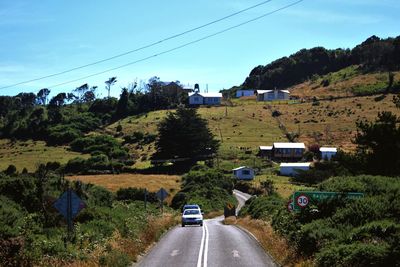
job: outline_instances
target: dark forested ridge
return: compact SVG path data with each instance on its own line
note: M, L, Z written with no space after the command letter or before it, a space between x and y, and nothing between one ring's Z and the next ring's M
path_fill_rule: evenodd
M381 39L376 36L372 36L352 49L342 49L340 48L332 50L326 49L322 47L317 47L309 49L303 49L287 57L283 57L272 62L264 66L260 65L254 68L241 86L244 88L269 90L275 88L279 89L289 87L305 81L309 79L314 75L322 75L342 69L351 65L359 65L364 72L383 71L391 71L400 69L400 36L393 38Z

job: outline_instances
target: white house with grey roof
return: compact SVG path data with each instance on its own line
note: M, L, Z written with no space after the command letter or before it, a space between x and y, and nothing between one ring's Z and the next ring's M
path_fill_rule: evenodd
M257 97L257 101L264 101L283 100L289 100L290 96L290 92L287 90L257 90L256 93Z
M321 157L322 159L331 160L332 157L336 155L337 151L337 148L333 147L320 147L320 150L319 148L321 155Z
M189 104L192 105L220 105L221 103L222 97L222 93L208 93L192 92L194 93L189 93Z

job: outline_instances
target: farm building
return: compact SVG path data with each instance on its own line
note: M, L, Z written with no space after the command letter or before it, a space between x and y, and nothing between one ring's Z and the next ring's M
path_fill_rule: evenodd
M233 169L233 174L237 179L242 180L251 180L253 179L255 174L253 169L249 167L243 166Z
M280 174L286 176L294 176L296 175L298 170L302 170L304 171L309 170L311 163L281 163L280 166Z
M297 160L301 159L305 150L305 144L303 143L274 143L273 146L273 157L276 159L290 159Z
M321 158L324 159L329 160L333 157L331 156L335 156L337 152L337 148L333 147L320 147Z
M264 101L283 100L289 100L290 94L291 93L287 90L257 90L256 93L257 97L257 101Z
M239 90L237 91L236 92L236 97L238 98L248 96L254 96L254 90Z
M222 94L220 93L208 93L192 92L194 93L189 93L189 104L192 105L219 105L221 104Z
M273 146L259 146L259 149L258 156L267 158L271 158L272 156L272 150Z

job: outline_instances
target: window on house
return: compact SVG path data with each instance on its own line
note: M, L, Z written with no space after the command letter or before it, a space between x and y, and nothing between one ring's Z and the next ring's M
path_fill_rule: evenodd
M243 170L242 173L244 175L250 175L250 170Z

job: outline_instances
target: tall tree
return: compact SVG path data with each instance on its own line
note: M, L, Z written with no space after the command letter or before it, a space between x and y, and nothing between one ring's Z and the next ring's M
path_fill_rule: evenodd
M400 131L399 118L390 112L381 112L375 122L361 121L357 123L357 131L356 140L360 154L366 159L366 166L368 173L393 176L400 175Z
M42 105L46 105L47 103L47 98L50 93L50 90L47 88L43 88L42 90L41 88L37 94L37 99L38 103Z
M105 81L107 92L108 90L108 98L110 98L110 94L111 86L112 86L117 82L117 78L116 77L112 77L110 78L106 81Z
M181 159L193 162L199 159L209 157L218 151L219 141L215 140L213 135L209 129L206 120L202 119L195 109L179 107L175 113L170 112L164 120L160 122L158 129L159 135L156 144L156 151L153 155L153 159Z

